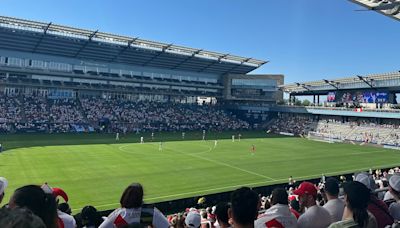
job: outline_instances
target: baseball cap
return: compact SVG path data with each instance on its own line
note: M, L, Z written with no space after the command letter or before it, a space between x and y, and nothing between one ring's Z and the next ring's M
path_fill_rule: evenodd
M41 187L45 193L50 194L52 194L56 199L59 196L63 198L65 202L68 202L68 196L65 191L60 188L52 188L47 184L49 183L46 183L41 186Z
M57 198L59 196L63 198L65 202L68 202L68 196L65 191L60 188L52 188L52 192L53 196Z
M330 194L334 195L338 195L339 193L339 181L336 179L332 177L329 177L326 181L324 185L325 191L329 193Z
M358 174L357 174L355 178L355 181L359 182L365 185L369 190L373 190L375 189L375 185L374 181L370 175L367 173L363 172Z
M188 213L185 219L185 222L186 226L196 228L200 227L201 222L201 218L199 213L194 211L192 211Z
M390 177L389 182L390 187L396 191L396 192L400 192L400 175L394 175Z
M7 187L8 186L8 182L6 178L2 177L0 177L0 195L2 195Z
M298 188L293 192L294 194L300 196L306 194L308 194L316 196L317 194L317 188L310 182L302 182Z

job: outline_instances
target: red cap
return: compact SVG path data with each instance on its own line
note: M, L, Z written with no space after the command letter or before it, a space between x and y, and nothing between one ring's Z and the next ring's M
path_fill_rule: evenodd
M317 194L317 189L314 184L313 184L309 182L302 182L299 187L293 192L294 194L300 196L306 194L308 194L316 196Z
M61 197L66 201L64 202L68 202L68 197L67 195L62 189L58 188L52 188L52 193L54 197L62 196Z

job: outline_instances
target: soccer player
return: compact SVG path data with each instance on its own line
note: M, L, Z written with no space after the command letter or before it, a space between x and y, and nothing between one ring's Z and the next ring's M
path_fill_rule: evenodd
M218 142L217 140L214 140L214 148L218 147L217 146Z
M205 132L207 131L203 130L203 133L202 140L205 140Z
M141 136L140 141L141 144L145 143L144 142L144 138L145 137Z
M119 141L119 133L117 131L115 140L118 141Z
M251 152L253 156L256 150L256 148L254 144L253 144L251 148Z
M182 140L186 139L185 138L185 132L182 132Z
M232 135L232 142L235 142L235 135Z
M152 132L151 135L152 141L154 141L154 132Z
M241 134L239 132L238 137L239 143L241 139Z

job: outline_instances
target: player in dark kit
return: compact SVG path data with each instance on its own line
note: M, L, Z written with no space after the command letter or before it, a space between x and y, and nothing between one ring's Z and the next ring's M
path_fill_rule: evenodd
M254 154L256 150L256 148L254 144L251 146L251 152L254 156Z

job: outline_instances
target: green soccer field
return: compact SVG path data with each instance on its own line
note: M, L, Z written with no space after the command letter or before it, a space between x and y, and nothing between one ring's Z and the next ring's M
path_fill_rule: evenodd
M0 175L9 179L9 187L6 192L5 203L16 188L28 184L41 184L47 181L50 186L63 188L69 194L71 207L76 212L86 205L93 205L102 210L118 207L119 198L126 187L133 182L141 182L145 187L145 202L157 202L232 190L242 186L261 186L285 182L291 174L296 180L318 177L323 173L328 176L380 167L390 167L400 165L399 151L363 146L344 144L332 144L291 137L267 136L261 133L243 133L242 140L233 142L229 138L231 133L210 135L206 141L199 140L201 134L187 134L188 141L183 141L178 134L156 134L155 140L164 139L162 151L158 142L148 142L150 137L146 135L144 144L137 143L139 135L126 136L116 143L113 135L28 135L0 136L1 142L6 149L0 156ZM218 145L214 148L214 138L227 138L218 140ZM251 153L252 144L256 147L255 153Z

